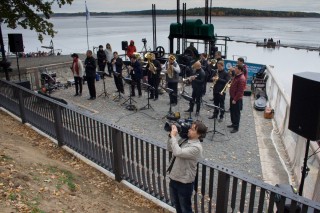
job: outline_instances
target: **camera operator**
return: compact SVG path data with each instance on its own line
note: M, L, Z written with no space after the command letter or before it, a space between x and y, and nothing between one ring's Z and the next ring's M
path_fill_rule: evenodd
M171 130L167 144L167 149L173 153L173 157L167 170L170 180L169 188L171 201L176 209L177 213L192 213L192 205L191 200L193 192L195 178L197 174L197 165L198 161L202 156L203 149L200 142L204 139L206 135L207 127L200 121L194 121L188 131L188 139L182 141L182 142L179 146L177 138L178 132L176 125L172 125Z

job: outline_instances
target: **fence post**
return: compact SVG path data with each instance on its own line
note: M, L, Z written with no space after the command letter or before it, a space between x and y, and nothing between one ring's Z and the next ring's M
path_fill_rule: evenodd
M113 167L116 181L121 182L122 180L123 165L122 164L122 149L123 149L122 145L123 140L121 132L118 129L112 128L112 135L113 153Z
M20 115L22 123L25 124L27 122L26 119L25 111L24 100L22 92L24 90L19 89L20 88L16 88L14 89L18 89L18 94L19 104Z
M54 105L54 119L55 123L56 135L58 143L58 145L60 148L63 144L63 127L62 120L61 107L58 105Z
M230 184L230 175L220 171L218 177L218 182L217 197L216 212L221 213L227 213L228 207L229 186Z

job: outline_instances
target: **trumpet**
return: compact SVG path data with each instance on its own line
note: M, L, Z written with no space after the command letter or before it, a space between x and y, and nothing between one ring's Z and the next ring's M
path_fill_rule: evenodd
M212 66L215 66L217 62L217 59L211 59L210 62Z
M183 78L182 80L184 84L188 84L192 81L191 78L196 77L200 74L196 74L196 75L191 76L187 78Z
M230 88L231 86L231 82L232 84L231 78L226 84L220 93L220 95L224 95L222 94L225 93L227 88Z

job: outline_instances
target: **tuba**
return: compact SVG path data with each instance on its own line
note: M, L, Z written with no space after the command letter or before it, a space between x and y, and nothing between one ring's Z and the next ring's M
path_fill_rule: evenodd
M156 74L156 68L154 64L152 63L153 55L155 54L148 52L143 56L147 59L149 67L149 70L153 73L151 74Z
M168 78L173 78L174 75L173 64L169 63L168 66L167 72ZM170 55L169 58L169 60L173 61L177 60L176 59L174 55Z

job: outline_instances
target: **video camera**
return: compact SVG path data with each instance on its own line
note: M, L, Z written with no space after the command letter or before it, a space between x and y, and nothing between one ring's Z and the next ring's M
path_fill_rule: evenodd
M148 43L147 42L146 38L142 38L142 42L144 43Z
M172 125L174 125L176 126L180 137L184 139L187 139L188 137L188 131L191 127L192 125L192 121L188 120L187 120L179 119L181 120L173 121L166 121L165 125L164 126L164 130L168 132L171 132L172 128Z

